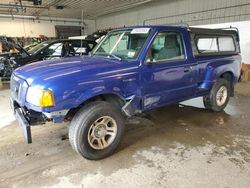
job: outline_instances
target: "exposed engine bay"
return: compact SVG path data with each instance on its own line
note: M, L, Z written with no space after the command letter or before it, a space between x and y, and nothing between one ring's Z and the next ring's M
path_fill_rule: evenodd
M16 69L18 67L18 63L15 63L17 62L13 59L7 59L3 57L1 57L0 60L0 76L2 79L3 80L9 80L12 73L14 69Z

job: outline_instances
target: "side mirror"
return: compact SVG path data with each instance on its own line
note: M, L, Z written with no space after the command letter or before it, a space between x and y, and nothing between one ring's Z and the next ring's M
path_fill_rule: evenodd
M150 48L147 54L146 61L145 60L146 64L150 65L154 64L155 60L153 57L153 50L154 49Z
M152 63L153 59L148 57L146 60L147 65L148 64Z
M150 58L148 56L145 62L147 65L152 65L156 63L154 62L156 62L154 58Z

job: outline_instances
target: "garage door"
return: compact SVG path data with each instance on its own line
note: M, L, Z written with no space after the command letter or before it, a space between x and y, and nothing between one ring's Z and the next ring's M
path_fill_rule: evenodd
M81 34L81 27L79 26L55 26L56 33L56 37L59 38L67 38L71 36L80 36Z

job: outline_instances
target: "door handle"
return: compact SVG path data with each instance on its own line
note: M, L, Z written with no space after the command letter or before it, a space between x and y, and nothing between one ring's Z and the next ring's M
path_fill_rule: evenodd
M190 72L194 69L193 68L192 66L187 66L189 67L184 67L184 72Z

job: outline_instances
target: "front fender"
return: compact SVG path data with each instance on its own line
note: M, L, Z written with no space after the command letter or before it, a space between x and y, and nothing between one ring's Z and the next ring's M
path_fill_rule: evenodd
M122 96L120 88L116 88L115 86L112 90L107 89L105 86L99 86L101 87L97 87L90 89L89 89L82 93L76 101L74 105L74 109L75 108L79 106L86 101L101 95L111 95L109 94L115 95L120 98L120 99L125 101L126 99Z

